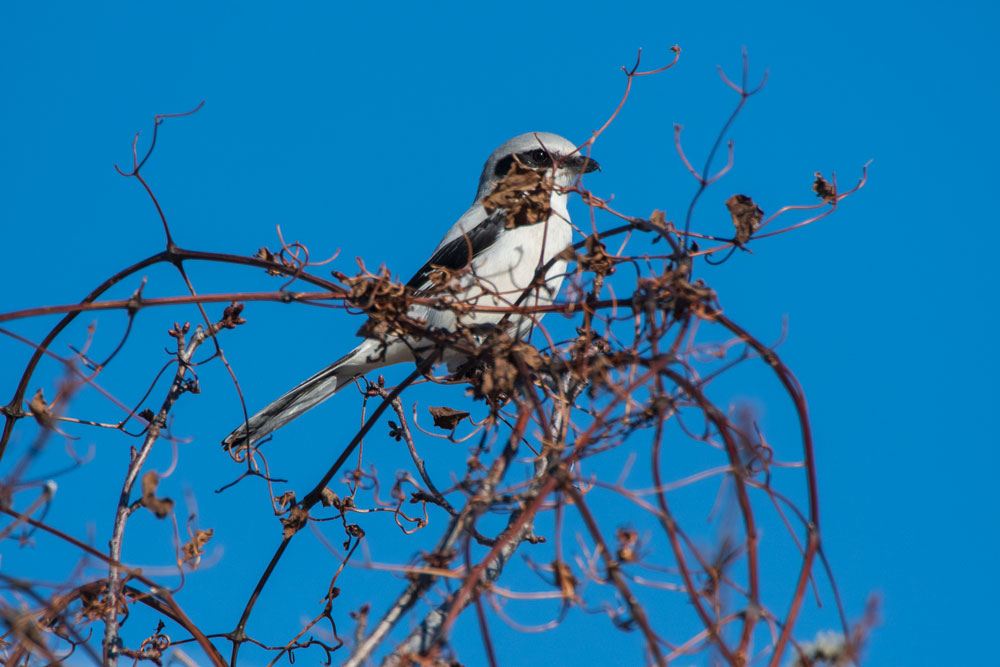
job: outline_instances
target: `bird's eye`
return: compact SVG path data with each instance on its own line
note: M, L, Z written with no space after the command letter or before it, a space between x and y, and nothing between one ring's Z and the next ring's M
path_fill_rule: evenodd
M541 149L536 149L531 152L530 156L532 160L538 164L546 164L550 161L547 152Z

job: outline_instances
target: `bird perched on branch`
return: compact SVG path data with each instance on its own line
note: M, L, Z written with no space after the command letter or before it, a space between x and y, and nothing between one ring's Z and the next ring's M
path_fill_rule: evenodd
M506 141L488 157L481 175L474 203L444 236L428 260L407 284L414 297L429 294L443 275L457 275L451 290L452 301L464 305L460 308L443 309L414 303L405 314L426 323L427 330L453 331L459 326L478 327L503 322L507 332L516 337L525 335L542 314L510 314L476 311L476 306L521 306L527 308L551 303L562 283L566 262L557 256L571 244L572 232L567 209L568 189L581 175L599 169L597 162L581 154L573 143L553 133L526 133ZM225 447L251 445L349 385L354 378L384 366L417 360L430 345L413 336L366 338L360 345L253 415L222 442ZM543 280L535 281L536 272L550 263ZM457 359L444 356L434 361L448 361L450 367Z

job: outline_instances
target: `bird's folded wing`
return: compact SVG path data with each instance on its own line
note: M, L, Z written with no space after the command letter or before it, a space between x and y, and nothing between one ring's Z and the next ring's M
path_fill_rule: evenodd
M496 242L505 227L505 210L497 209L477 225L467 232L440 245L428 260L406 285L418 292L426 286L429 276L436 267L457 271L469 266L473 260Z

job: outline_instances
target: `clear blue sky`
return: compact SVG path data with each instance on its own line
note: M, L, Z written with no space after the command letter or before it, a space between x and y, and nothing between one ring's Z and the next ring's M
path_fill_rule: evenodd
M733 192L749 192L765 210L810 201L809 183L816 169L852 184L871 158L870 183L832 218L795 233L763 241L722 267L698 269L721 294L727 313L765 340L777 339L785 316L790 330L780 352L805 386L816 431L825 544L851 618L859 616L869 591L883 596L883 621L867 651L867 665L982 664L995 630L997 587L989 565L996 555L996 352L996 181L998 81L995 59L998 6L988 2L666 3L297 4L177 3L7 3L0 12L0 226L4 233L5 284L0 310L76 301L111 272L161 249L162 229L143 191L111 168L129 162L132 132L149 129L152 115L206 105L195 117L166 123L147 173L182 247L249 253L275 243L275 224L322 256L343 249L336 266L350 273L355 255L408 276L472 199L480 166L494 146L523 131L547 130L582 142L615 108L625 80L618 67L632 62L640 45L650 65L663 64L675 42L683 48L680 64L669 73L637 82L627 108L593 151L604 170L588 183L627 212L645 216L656 207L679 219L695 187L672 149L672 123L683 123L687 150L699 162L735 100L714 74L717 63L735 74L745 44L755 73L770 69L770 82L735 124L736 167L698 211L696 229L725 234L730 224L719 202ZM190 615L204 619L220 613L219 632L232 628L223 598L259 572L278 537L274 524L254 521L265 512L258 487L211 493L237 473L216 443L234 424L239 406L221 368L205 368L202 396L186 397L173 428L196 439L183 450L179 479L190 479L203 525L216 527L222 562L188 580ZM224 339L252 408L260 405L352 346L358 322L340 313L255 304L245 313L252 325ZM65 478L48 520L103 546L127 454L122 438L85 430L77 447L95 446L97 460ZM170 321L197 318L193 310L142 312L131 348L101 379L129 402L142 393ZM570 624L548 638L529 637L540 664L577 664L616 648L627 662L638 656L638 635L618 637L602 619L587 626L615 638L598 646L579 639ZM315 570L317 578L301 605L270 597L281 618L293 624L313 612L331 564L325 550L304 548L272 584L279 591ZM321 424L355 424L355 407L333 403L289 432L279 463L302 470L291 486L303 489L314 472L296 442L312 441ZM60 579L74 563L42 547L27 553L9 542L0 547L5 574ZM273 288L259 272L195 267L193 275L201 292ZM16 343L0 340L0 387L10 388L28 352ZM174 273L148 271L147 297L183 293ZM100 316L96 347L107 351L120 333L125 316ZM121 417L108 403L84 394L75 407L110 421ZM163 544L135 545L130 562L163 564ZM771 411L775 388L750 386L739 390ZM81 324L55 346L61 354L84 339ZM461 655L471 666L481 659L478 642L465 641ZM12 328L37 340L44 322L21 322ZM47 365L40 377L50 383L57 369ZM136 523L168 536L143 516ZM113 294L128 295L134 280Z

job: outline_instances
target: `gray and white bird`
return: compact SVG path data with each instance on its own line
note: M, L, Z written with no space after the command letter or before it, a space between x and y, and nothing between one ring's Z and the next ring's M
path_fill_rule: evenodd
M515 136L496 149L485 163L474 202L445 235L429 259L407 284L417 296L431 288L430 275L439 268L461 273L459 287L454 294L456 300L475 306L511 306L519 300L524 307L551 303L562 284L566 262L558 258L545 273L545 283L525 296L538 268L554 259L571 244L572 235L565 188L572 186L580 175L599 169L597 162L580 154L573 142L552 133L536 132ZM419 354L420 340L396 338L385 342L367 337L360 345L253 415L222 442L226 448L254 443L351 384L354 378L384 366L415 361L415 350ZM484 203L515 164L543 175L552 182L548 217L532 224L509 225L505 208L484 207ZM406 314L424 321L429 329L455 330L457 320L468 326L496 324L503 318L503 313L470 311L457 318L454 311L414 303ZM516 336L526 335L541 314L507 317L508 332ZM455 361L446 357L438 361Z

